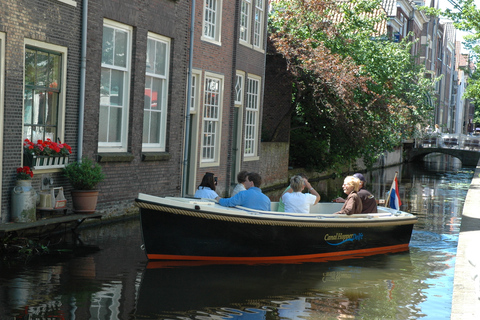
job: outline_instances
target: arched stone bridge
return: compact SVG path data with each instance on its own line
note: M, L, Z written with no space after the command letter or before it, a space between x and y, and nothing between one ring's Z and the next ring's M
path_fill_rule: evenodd
M404 148L408 161L414 161L423 159L427 155L433 153L440 153L450 155L457 158L466 166L476 166L480 159L480 137L475 137L463 135L442 135L442 136L431 138L417 139L414 143L404 144Z

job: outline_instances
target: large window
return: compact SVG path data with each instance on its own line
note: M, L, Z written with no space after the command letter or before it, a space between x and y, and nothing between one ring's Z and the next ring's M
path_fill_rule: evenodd
M258 142L259 122L260 91L260 78L248 76L250 77L247 79L246 94L246 106L245 121L244 152L245 160L247 160L247 157L257 157Z
M261 48L263 47L263 43L264 23L264 0L255 0L255 4L254 25L254 34L253 43L254 47Z
M265 10L266 0L241 0L240 7L239 30L239 42L244 45L251 47L258 50L264 50L265 30Z
M240 40L245 42L248 43L250 39L251 11L251 0L242 0L241 2L240 15L240 30L239 32Z
M131 28L105 19L103 30L103 36L101 74L100 99L99 134L99 151L127 151L127 131L128 123L130 64L131 38Z
M144 109L143 134L143 147L158 151L165 151L166 129L167 108L168 86L169 63L170 49L170 39L157 35L149 34L147 43L146 66L146 73Z
M27 138L33 141L50 139L53 141L63 140L64 108L64 82L65 58L67 54L67 49L62 47L47 44L31 40L25 40L25 47L24 92L23 139Z
M220 129L221 112L223 84L221 79L212 75L206 75L204 90L204 97L202 131L202 149L201 158L203 163L219 163L219 154L221 127Z
M203 21L203 27L202 40L220 43L221 24L222 4L222 0L204 0L204 7L203 14L204 14Z

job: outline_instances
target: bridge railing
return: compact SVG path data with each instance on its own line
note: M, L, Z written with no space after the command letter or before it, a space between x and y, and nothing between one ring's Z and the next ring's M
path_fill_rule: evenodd
M449 148L460 149L473 150L480 151L480 136L475 135L455 134L439 134L432 133L419 138L415 139L415 146L418 148Z

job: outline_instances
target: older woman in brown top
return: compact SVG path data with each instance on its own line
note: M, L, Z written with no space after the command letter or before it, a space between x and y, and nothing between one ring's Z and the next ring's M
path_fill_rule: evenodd
M344 193L348 195L343 206L341 210L334 214L345 214L349 215L361 213L363 208L362 204L362 200L360 198L357 193L360 187L360 180L353 176L347 176L344 181L343 188Z

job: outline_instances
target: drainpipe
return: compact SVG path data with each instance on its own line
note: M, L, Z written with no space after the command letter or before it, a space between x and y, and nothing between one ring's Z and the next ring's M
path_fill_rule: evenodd
M184 153L183 168L183 180L181 190L181 196L184 197L186 192L187 179L188 163L189 150L190 134L190 125L191 91L192 74L193 56L194 32L195 10L195 1L197 0L192 0L191 15L190 37L189 60L188 70L187 93L186 116L185 123L186 127L185 134Z
M85 99L85 89L86 67L86 57L87 35L88 9L88 0L83 0L82 15L82 28L81 51L81 63L80 76L79 109L78 128L77 157L77 161L80 162L82 158L83 152L83 143L84 121Z

